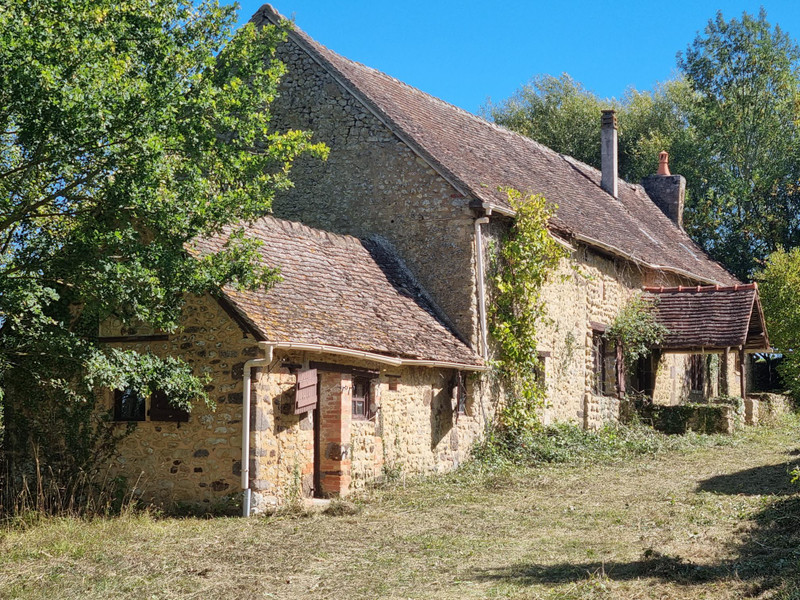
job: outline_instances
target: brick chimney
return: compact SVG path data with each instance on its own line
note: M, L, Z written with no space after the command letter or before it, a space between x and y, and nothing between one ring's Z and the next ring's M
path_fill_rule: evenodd
M614 110L603 110L601 120L601 188L614 197L618 198L618 143L617 122L616 115Z
M654 203L674 222L682 229L686 182L685 178L680 175L670 175L667 152L660 152L659 157L659 165L657 173L644 178L641 183L647 193Z

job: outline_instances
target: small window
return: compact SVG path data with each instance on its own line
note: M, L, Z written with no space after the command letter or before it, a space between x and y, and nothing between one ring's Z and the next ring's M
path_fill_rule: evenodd
M593 352L594 376L593 393L597 395L610 396L616 394L617 378L617 357L616 344L606 338L601 331L593 331Z
M161 390L157 390L151 395L149 416L151 421L160 421L187 422L189 419L189 413L172 405L166 393Z
M549 355L549 352L537 352L537 362L533 370L533 374L534 380L538 386L544 388L546 384L546 361Z
M462 415L467 413L467 401L466 378L464 373L459 370L456 374L454 385L454 391L456 395L456 413Z
M702 393L704 389L704 357L700 354L694 354L690 356L689 363L689 374L690 392Z
M114 390L114 419L117 421L144 421L146 412L145 401L145 397L139 394L132 389L129 388L124 390Z
M352 408L352 416L356 419L368 419L371 417L370 404L370 380L365 377L353 377Z

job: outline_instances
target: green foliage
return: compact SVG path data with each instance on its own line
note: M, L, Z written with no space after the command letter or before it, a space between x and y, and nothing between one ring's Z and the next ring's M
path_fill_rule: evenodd
M654 300L644 298L640 294L633 297L622 307L605 334L608 339L618 340L622 345L625 364L628 369L633 368L638 360L649 355L654 347L658 346L664 339L668 332L667 328L656 321L654 311Z
M800 175L800 157L797 150L800 139L800 47L781 28L770 26L763 8L756 18L744 12L741 19L724 20L721 11L678 59L697 97L696 105L690 116L690 126L695 130L698 143L698 168L703 177L691 182L692 193L687 208L687 227L690 233L736 274L742 277L749 277L757 264L780 245L791 247L800 244L800 197L797 186Z
M256 28L250 23L232 34L236 11L211 0L196 3L186 0L6 0L0 7L0 320L3 342L0 346L0 387L26 403L24 409L6 411L7 434L13 424L25 439L38 434L48 442L61 436L57 421L37 417L30 407L37 406L45 416L57 413L67 429L73 426L88 435L96 385L153 387L155 380L168 386L177 405L207 398L200 381L182 361L104 351L97 345L98 323L113 315L127 324L141 322L168 331L176 328L186 294L210 292L227 283L250 289L273 282L276 273L252 264L257 248L242 237L240 224L268 213L274 193L291 185L288 175L294 160L305 153L324 158L328 149L312 142L309 132L271 130L269 104L275 98L284 66L275 57L275 45L285 38L288 26ZM227 247L199 260L185 249L192 239L217 232L227 225L235 231ZM56 447L77 466L85 454L42 443L41 448Z
M654 455L665 451L686 449L696 446L729 444L723 436L703 436L691 435L676 437L657 432L651 427L642 424L620 425L608 425L597 431L587 430L573 424L558 424L543 428L511 434L502 431L496 432L485 441L475 447L471 455L477 463L489 466L524 465L531 466L549 463L595 463L608 462L640 456Z
M494 289L488 312L490 331L501 351L497 366L509 386L509 397L501 416L501 426L513 430L527 430L537 424L535 409L543 400L543 391L535 375L540 366L536 346L536 328L546 313L540 291L566 252L550 235L547 225L556 208L548 204L542 195L524 194L515 190L507 190L509 203L517 213L514 223L500 247L493 279Z
M508 100L486 107L485 112L496 122L596 167L600 167L600 109L613 108L618 111L620 176L634 183L656 171L659 150L670 153L670 169L687 178L686 231L712 255L740 278L749 278L759 263L779 246L790 247L800 245L800 153L800 50L794 40L776 26L771 26L763 9L756 18L744 12L741 19L725 20L720 12L678 58L679 76L648 91L628 90L621 99L598 97L567 76L537 76Z
M617 111L619 130L619 168L621 177L635 182L656 171L659 151L668 150L674 171L687 175L694 172L693 167L695 141L692 132L686 126L693 95L685 79L677 79L660 84L652 91L628 90L621 100L596 96L566 74L557 78L549 75L540 75L524 86L508 100L484 108L484 112L497 123L532 138L557 151L573 157L600 169L600 114L603 109L612 108Z
M759 284L760 297L764 311L767 328L772 346L783 355L783 359L778 367L778 371L791 396L796 400L800 400L800 313L797 309L797 300L800 295L800 248L794 248L789 251L780 248L769 256L763 269L756 274Z

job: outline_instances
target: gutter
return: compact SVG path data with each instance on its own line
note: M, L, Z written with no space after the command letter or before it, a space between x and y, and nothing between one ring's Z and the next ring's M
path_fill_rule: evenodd
M259 348L269 348L270 356L273 349L290 350L296 350L328 353L357 358L394 366L417 366L447 368L468 371L490 371L489 367L481 365L473 365L465 363L417 359L408 359L398 358L365 351L355 350L329 345L293 342L259 342Z
M593 238L577 234L573 234L574 239L599 248L605 251L650 269L671 272L691 280L701 281L710 285L724 285L723 283L716 280L706 278L698 275L678 268L648 263L640 259L635 258L616 247L599 241Z

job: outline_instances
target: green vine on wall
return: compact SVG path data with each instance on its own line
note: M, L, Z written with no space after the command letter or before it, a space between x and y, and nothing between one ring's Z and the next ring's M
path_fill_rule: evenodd
M493 276L493 297L488 311L490 331L500 350L495 366L506 381L509 392L507 402L500 415L500 426L506 429L518 431L529 430L538 424L536 410L544 398L544 391L536 376L541 367L536 344L536 328L545 314L545 307L541 295L542 286L546 283L562 258L568 254L548 232L548 224L556 208L541 195L525 194L513 189L505 189L509 203L516 212L515 221L499 248Z
M655 312L657 299L645 298L640 294L633 297L621 308L614 321L605 334L605 338L620 341L623 349L623 356L626 368L630 369L634 367L638 359L648 356L654 347L658 346L669 332L666 327L656 321Z

